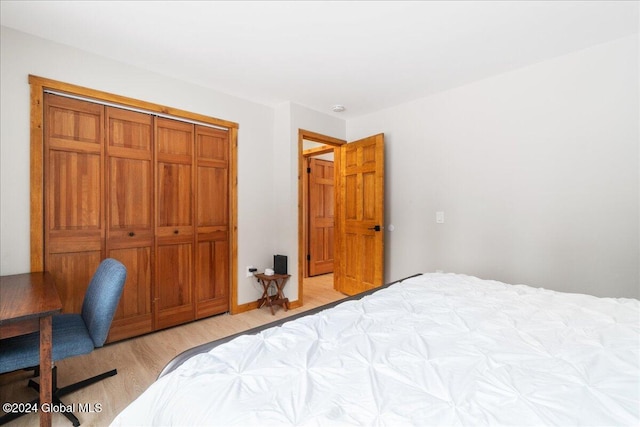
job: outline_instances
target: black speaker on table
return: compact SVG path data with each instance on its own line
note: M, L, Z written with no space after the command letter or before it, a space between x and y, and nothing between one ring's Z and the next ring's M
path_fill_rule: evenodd
M274 270L275 274L284 274L284 275L288 274L287 271L287 256L283 255L274 255Z

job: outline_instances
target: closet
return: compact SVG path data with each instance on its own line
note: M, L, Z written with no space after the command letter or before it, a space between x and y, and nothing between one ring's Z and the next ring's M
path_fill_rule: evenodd
M53 274L63 305L63 312L79 312L87 286L100 261L107 257L118 259L127 267L127 281L108 338L111 342L229 311L230 269L230 130L64 96L46 93L44 97L43 120L43 156L44 268Z

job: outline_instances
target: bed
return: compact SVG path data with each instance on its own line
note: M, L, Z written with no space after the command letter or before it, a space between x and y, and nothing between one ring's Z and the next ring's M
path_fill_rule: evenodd
M640 425L640 301L634 299L606 298L560 292L454 274L426 274L414 276L312 313L260 329L192 349L168 365L156 382L114 419L113 426L172 425L389 425Z

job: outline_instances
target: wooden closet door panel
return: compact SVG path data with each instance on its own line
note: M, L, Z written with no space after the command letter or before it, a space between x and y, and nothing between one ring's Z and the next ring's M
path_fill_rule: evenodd
M45 94L45 143L49 149L61 149L73 151L84 151L101 152L103 143L103 127L104 107L93 103L50 94Z
M152 148L153 118L150 114L142 113L110 107L107 107L108 133L108 143L109 151L113 153L113 150L122 149L124 153L129 156L134 156L137 154L146 158L150 158Z
M197 157L199 161L204 161L211 162L212 165L216 164L223 167L228 166L229 156L229 132L226 130L217 129L204 126L196 126L196 137Z
M194 137L194 125L170 119L156 118L155 124L156 170L156 258L154 298L156 303L156 328L161 329L195 319L194 276L195 239L194 220Z
M185 242L170 242L157 244L156 259L156 290L156 311L157 315L156 328L159 329L183 323L194 319L194 303L192 287L193 279L193 245L191 241Z
M193 165L194 125L187 123L161 118L156 118L156 151L157 171L156 175L157 195L157 224L158 229L165 227L193 226L193 213L194 195L193 190L194 172Z
M127 279L108 337L110 342L153 331L152 294L154 238L153 210L154 206L153 163L153 117L147 114L108 107L106 111L107 129L107 243L107 255L122 262L127 269Z
M200 318L229 311L229 252L228 233L223 232L200 235L197 246L196 273L196 318Z
M49 230L74 232L84 230L98 230L102 228L102 193L101 154L82 153L56 150L52 149L49 153L49 159L47 179L48 195L48 218Z
M165 161L181 163L192 163L193 159L194 133L194 125L180 121L162 118L156 118L156 143L157 157L158 161Z
M196 223L199 229L206 227L217 227L225 230L228 225L228 218L229 214L228 203L228 168L202 166L199 164L197 171L197 218Z
M144 160L110 157L109 162L109 201L108 205L109 229L111 237L122 237L123 232L128 233L132 232L153 234L152 218L153 200L152 166L150 160Z
M49 254L47 266L47 270L51 273L55 281L57 291L62 303L62 313L80 313L86 291L93 275L97 269L102 259L102 252L98 250L96 251L88 251L53 253Z
M201 126L196 126L197 200L196 224L200 231L204 227L215 227L219 230L227 229L229 221L229 155L230 147L228 131Z
M108 107L107 112L107 123L108 203L108 224L109 238L120 238L128 236L132 232L140 238L151 236L153 232L153 164L152 141L153 129L152 122L153 118L147 114Z
M44 239L45 243L44 266L53 276L63 304L63 313L79 313L87 286L104 255L105 222L104 217L104 107L88 102L48 94L44 95L44 213Z
M230 147L228 131L201 126L196 126L196 137L195 141L196 151L196 230L197 234L195 287L196 293L196 317L199 318L229 311L229 273L230 269L229 216L229 169Z
M143 334L153 330L151 283L152 277L152 241L146 241L138 247L127 247L108 250L108 256L117 259L123 263L127 269L127 277L119 305L116 311L107 340L111 342Z
M159 162L157 169L158 203L157 220L158 227L189 226L193 226L192 195L192 166L190 165Z

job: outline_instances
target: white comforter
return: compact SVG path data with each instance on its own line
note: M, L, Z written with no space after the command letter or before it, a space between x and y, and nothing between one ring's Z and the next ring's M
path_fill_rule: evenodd
M157 381L114 420L113 425L374 425L400 426L405 425L640 425L640 300L615 299L557 292L451 274L429 274L406 280L358 301L346 302L335 308L285 324L253 336L243 336L187 361L180 368Z

